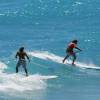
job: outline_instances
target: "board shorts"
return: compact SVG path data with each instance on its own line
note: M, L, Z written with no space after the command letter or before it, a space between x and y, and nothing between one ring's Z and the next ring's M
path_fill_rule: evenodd
M26 60L24 59L22 59L18 61L17 66L17 67L24 66L22 67L26 68Z
M76 58L76 53L72 51L73 52L67 52L67 55L70 56L72 56L75 60Z
M71 51L72 52L67 52L68 55L75 55L75 52Z

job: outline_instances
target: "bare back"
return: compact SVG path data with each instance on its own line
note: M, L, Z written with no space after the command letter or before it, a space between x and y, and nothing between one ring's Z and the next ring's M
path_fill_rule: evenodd
M20 57L18 58L21 59L25 59L26 53L24 52L17 52L16 56Z

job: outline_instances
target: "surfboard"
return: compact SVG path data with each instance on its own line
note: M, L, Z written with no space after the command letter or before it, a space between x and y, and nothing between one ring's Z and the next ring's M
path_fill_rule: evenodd
M31 56L44 60L52 61L56 63L68 65L72 65L72 61L70 60L65 61L65 63L62 62L62 61L64 57L59 56L52 53L50 53L47 51L36 51L32 52L27 53ZM95 65L96 64L90 63L86 64L86 63L79 62L75 62L75 67L78 67L84 69L91 69L100 70L100 67Z
M61 63L67 65L72 65L72 66L77 67L84 69L91 69L100 70L100 67L98 67L93 64L87 64L79 62L75 62L75 65L73 65L71 64L71 60L70 62L68 61L69 62Z

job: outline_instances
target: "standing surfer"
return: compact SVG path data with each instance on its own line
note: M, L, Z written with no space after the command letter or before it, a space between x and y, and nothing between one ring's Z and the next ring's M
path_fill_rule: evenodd
M28 72L26 66L27 64L26 63L25 56L29 61L30 63L30 60L26 52L24 52L24 47L21 47L18 52L17 52L15 57L17 57L15 58L19 57L19 59L16 66L16 73L18 73L18 69L20 66L24 66L23 67L25 71L27 77L28 76Z
M63 60L63 64L67 58L71 56L73 57L73 60L72 65L76 65L73 63L75 63L76 59L76 54L73 50L74 48L80 50L78 51L83 51L77 47L77 45L78 41L76 40L72 40L74 41L70 42L66 50L67 55L65 57Z

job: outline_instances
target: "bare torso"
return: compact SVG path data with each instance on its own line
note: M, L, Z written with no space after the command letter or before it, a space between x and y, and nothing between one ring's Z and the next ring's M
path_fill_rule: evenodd
M17 56L18 56L20 60L23 59L25 59L26 53L24 52L17 52Z

